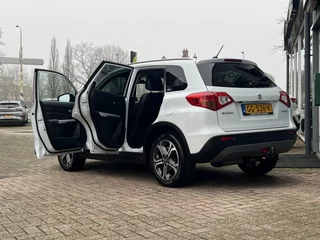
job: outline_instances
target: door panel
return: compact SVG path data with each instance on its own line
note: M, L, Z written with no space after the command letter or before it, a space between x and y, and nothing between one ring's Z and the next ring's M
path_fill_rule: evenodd
M85 143L86 139L86 133L84 128L81 123L72 117L72 110L75 103L68 102L44 101L40 101L40 106L42 110L43 116L49 139L54 149L58 150L78 148L82 147Z
M110 151L116 151L123 145L125 137L126 105L126 92L129 84L133 68L126 65L103 61L87 82L76 98L79 104L73 113L73 117L79 120L84 126L86 130L88 139L86 145L91 153L100 154L104 154Z
M96 128L98 138L101 143L107 147L112 148L120 148L124 140L125 132L125 98L122 96L112 94L95 89L90 92L90 97L89 101L91 112L91 116Z
M70 152L80 152L85 145L87 137L85 129L79 121L72 117L72 111L75 105L75 96L77 92L71 82L63 75L59 73L47 70L35 69L34 88L34 102L31 113L32 125L35 139L34 140L36 154L38 158L50 155L57 155Z

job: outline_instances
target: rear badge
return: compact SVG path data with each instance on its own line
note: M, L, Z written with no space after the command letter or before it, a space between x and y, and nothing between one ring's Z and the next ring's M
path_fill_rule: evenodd
M262 95L259 93L257 93L257 96L259 100L262 100Z
M222 112L223 115L227 115L234 114L234 112Z

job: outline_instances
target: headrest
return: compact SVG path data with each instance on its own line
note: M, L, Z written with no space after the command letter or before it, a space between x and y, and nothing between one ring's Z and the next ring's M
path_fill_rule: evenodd
M161 78L157 75L149 75L146 77L146 81L145 86L147 90L152 91L162 91L163 89L163 84Z

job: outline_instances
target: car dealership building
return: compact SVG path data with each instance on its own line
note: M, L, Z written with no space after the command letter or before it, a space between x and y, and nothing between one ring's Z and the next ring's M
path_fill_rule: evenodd
M287 88L287 92L292 96L297 98L298 107L302 114L302 125L299 131L299 136L306 142L306 154L313 152L319 153L319 109L318 105L320 94L320 87L314 87L318 82L316 73L319 73L320 65L320 55L319 51L320 35L320 0L290 0L287 15L284 24L284 48L286 52L287 62Z

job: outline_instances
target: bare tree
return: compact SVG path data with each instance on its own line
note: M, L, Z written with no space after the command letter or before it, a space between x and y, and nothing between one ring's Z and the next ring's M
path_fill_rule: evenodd
M0 95L3 100L14 100L18 99L20 94L19 83L19 66L15 65L3 65L3 66L0 73Z
M0 56L4 56L5 54L1 49L0 52ZM0 27L0 40L2 37L2 31ZM4 46L4 44L1 40L0 42L0 46Z
M73 48L74 58L75 76L76 82L82 85L87 81L97 67L103 60L124 63L124 64L129 62L129 53L121 48L120 46L114 45L95 46L91 43L82 43L77 45Z
M105 45L99 48L101 48L102 59L105 60L116 62L124 64L128 64L129 62L129 55L128 51L123 50L120 46L112 44L113 45Z
M92 43L83 43L76 45L73 50L74 55L75 67L75 78L78 83L82 85L86 82L100 62L100 50L97 46L96 48Z
M73 54L71 42L68 38L67 44L65 48L65 52L64 59L62 65L63 74L72 82L74 82L75 81L74 76L74 65Z
M49 62L48 69L54 71L59 71L59 52L58 50L55 36L52 37L50 49ZM51 97L53 99L57 97L57 92L58 94L60 85L58 79L60 79L61 78L57 78L56 75L50 74L47 76L48 78L44 87L45 87L48 92L49 90L50 95L50 99Z
M273 54L278 53L276 52L280 51L284 52L284 42L283 38L280 39L282 39L280 44L276 45L273 46L273 51L272 49ZM280 27L281 25L281 28L279 32L280 37L281 36L284 36L284 28L285 18L283 17L279 19L278 18L277 23Z
M54 35L51 41L50 51L49 62L48 69L52 70L53 71L59 71L59 50L58 50L55 36Z
M71 42L68 38L67 43L67 44L65 48L65 52L64 59L62 65L63 74L75 85L75 78L74 65L73 52ZM64 89L62 90L66 93L70 92L70 85L68 84L63 84L63 86L67 89Z

